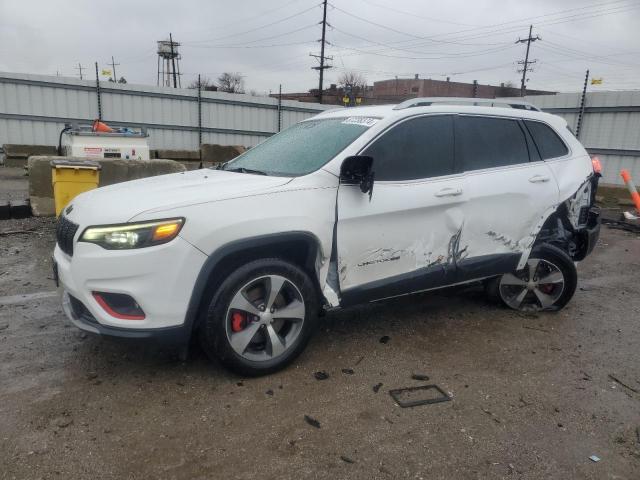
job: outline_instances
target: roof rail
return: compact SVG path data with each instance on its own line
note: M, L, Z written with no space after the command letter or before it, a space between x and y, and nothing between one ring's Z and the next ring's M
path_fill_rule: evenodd
M393 109L398 110L415 107L430 106L435 104L444 105L469 105L508 108L519 109L533 111L541 111L537 107L527 102L510 100L476 98L452 97L419 97L410 99L396 105Z

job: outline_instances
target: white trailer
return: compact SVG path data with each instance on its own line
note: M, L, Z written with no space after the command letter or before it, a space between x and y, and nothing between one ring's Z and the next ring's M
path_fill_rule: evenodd
M145 129L137 130L126 128L119 129L112 132L100 132L92 131L91 127L74 126L63 131L63 137L61 143L62 155L69 156L86 157L94 159L125 159L150 160L150 154L148 142L148 134Z

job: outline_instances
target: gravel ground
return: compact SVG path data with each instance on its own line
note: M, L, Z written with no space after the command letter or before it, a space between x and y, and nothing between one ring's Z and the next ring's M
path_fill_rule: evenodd
M595 253L579 266L580 285L572 302L562 312L522 315L489 303L477 287L414 296L329 314L305 353L289 369L268 377L249 379L234 376L196 351L187 363L178 362L176 352L147 344L104 339L84 334L67 324L53 292L49 260L53 244L51 220L31 219L0 222L0 478L254 479L378 479L493 479L497 478L556 479L638 479L640 475L640 287L636 277L640 263L640 236L605 228ZM452 397L452 401L406 409L393 404L389 389L435 383ZM412 379L414 374L429 375L429 381ZM316 380L315 372L325 372L329 378ZM18 230L35 230L28 233L1 234ZM592 454L602 458L597 464L589 459Z

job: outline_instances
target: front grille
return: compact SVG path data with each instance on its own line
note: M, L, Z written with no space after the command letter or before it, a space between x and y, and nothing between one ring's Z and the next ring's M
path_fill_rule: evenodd
M61 215L58 220L56 227L56 240L58 245L63 252L70 256L73 256L73 240L79 226Z

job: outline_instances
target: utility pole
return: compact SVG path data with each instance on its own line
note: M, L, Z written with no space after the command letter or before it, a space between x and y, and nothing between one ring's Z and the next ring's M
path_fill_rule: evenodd
M281 131L282 117L282 86L280 83L279 87L278 100L277 115L278 113L277 124L277 131L279 132Z
M79 70L79 76L82 81L83 78L83 76L82 72L84 68L80 63L78 63L78 67L75 67L76 70Z
M533 71L529 65L536 63L536 60L529 61L529 55L531 42L534 42L538 40L543 40L537 35L532 38L532 25L530 25L529 33L527 39L518 39L515 43L527 43L525 59L524 61L518 61L518 64L523 65L523 68L517 72L522 72L520 95L522 97L524 96L526 87L526 76L528 71Z
M588 69L586 72L584 84L583 88L579 113L576 126L575 133L576 138L579 138L580 133L583 119L586 101L586 92L588 83L589 73Z
M113 79L116 84L118 80L116 73L116 69L115 67L120 65L120 64L115 63L114 58L112 55L111 60L112 58L111 67L112 65Z
M333 60L333 57L325 57L326 29L327 23L326 19L327 13L327 0L323 0L323 15L322 26L321 51L319 56L311 54L309 55L319 59L320 65L316 67L311 68L315 70L319 70L319 88L318 99L319 103L322 103L323 91L323 78L324 70L333 67L325 64L325 60Z
M198 78L198 121L199 143L199 149L202 145L202 87L201 76L199 73Z
M101 92L99 80L98 66L98 62L95 62L96 85L97 102L98 114L98 120L102 121L102 113L101 96Z
M170 42L171 56L172 66L173 78L174 88L177 88L177 81L176 68L175 61L174 44L172 39L172 35L170 32Z

